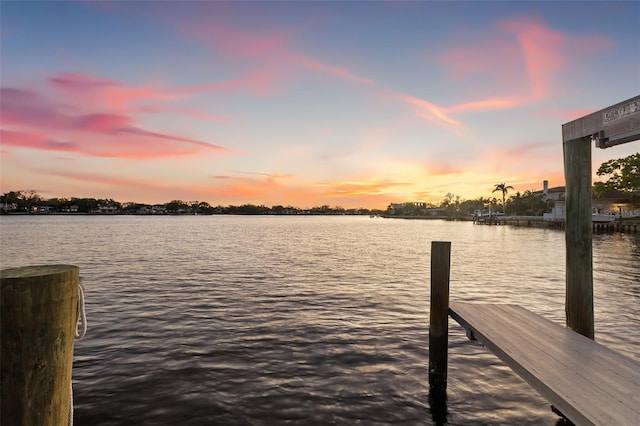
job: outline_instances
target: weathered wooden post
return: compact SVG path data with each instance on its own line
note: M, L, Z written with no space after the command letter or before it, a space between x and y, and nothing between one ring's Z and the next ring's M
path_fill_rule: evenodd
M593 289L592 235L593 231L591 212L591 143L602 149L634 141L640 140L640 95L564 124L562 128L566 193L566 309L567 325L574 330L592 339L594 338Z
M0 302L1 312L1 405L2 425L67 425L69 421L72 366L78 304L79 268L71 265L44 265L0 270L1 296Z
M566 230L565 234L566 246L566 301L565 305L567 326L589 338L594 339L593 284L592 243L593 226L592 219L591 143L591 137L586 137L563 142L566 189Z
M429 349L429 383L431 392L446 392L447 382L448 329L449 291L450 269L450 242L438 242L434 241L431 245L431 279L430 302Z

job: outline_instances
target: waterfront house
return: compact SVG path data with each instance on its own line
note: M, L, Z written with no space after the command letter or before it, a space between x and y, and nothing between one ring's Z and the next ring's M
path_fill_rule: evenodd
M162 204L156 204L152 206L151 205L150 213L153 214L166 214L167 212L166 206Z
M541 200L553 202L560 200L564 200L565 192L565 186L559 186L551 188L548 187L548 181L544 179L543 184L543 190L533 192L533 195L539 196L543 199Z
M118 212L118 210L117 206L109 205L111 206L100 206L98 209L98 213L103 214L113 214L117 212Z
M634 197L640 197L640 191L636 191L632 193L617 191L610 191L601 196L592 198L592 213L598 215L631 216L636 216L638 211L632 202ZM562 192L559 197L555 200L551 211L543 215L545 220L564 219L566 212L566 205L564 192Z
M0 210L5 211L3 212L16 211L17 209L17 204L15 203L0 203Z

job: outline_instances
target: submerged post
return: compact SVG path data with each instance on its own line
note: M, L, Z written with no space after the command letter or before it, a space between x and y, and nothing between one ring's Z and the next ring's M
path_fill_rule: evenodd
M429 349L429 380L430 390L434 392L446 392L447 380L448 329L449 291L451 242L438 242L434 241L431 245L431 279L430 302Z
M66 425L69 421L71 380L75 331L77 320L79 276L79 267L70 265L44 265L0 270L1 300L1 401L2 425Z
M565 305L567 326L584 336L594 339L593 285L592 249L592 205L591 160L591 137L585 137L564 142L564 161L566 188L566 300Z

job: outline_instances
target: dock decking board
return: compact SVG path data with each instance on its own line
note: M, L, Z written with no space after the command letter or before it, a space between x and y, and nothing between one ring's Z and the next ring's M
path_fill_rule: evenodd
M475 337L518 374L570 420L577 425L640 425L640 363L616 352L567 328L548 320L518 305L478 304L450 302L449 314L466 329L472 331Z

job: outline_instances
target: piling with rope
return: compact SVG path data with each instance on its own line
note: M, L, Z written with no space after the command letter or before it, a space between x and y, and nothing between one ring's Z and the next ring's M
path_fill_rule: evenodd
M70 411L72 403L70 394L74 344L80 312L79 294L80 290L79 267L70 265L38 265L0 270L1 296L0 302L1 354L1 403L2 425L63 425L72 422Z

